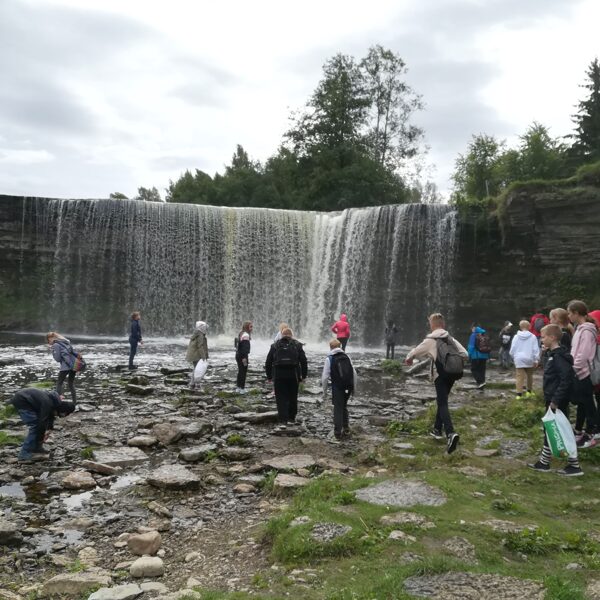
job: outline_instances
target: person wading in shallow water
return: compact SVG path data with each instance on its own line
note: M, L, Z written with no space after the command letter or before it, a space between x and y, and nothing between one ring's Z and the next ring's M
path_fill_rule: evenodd
M140 312L134 311L131 316L129 342L130 346L129 361L129 370L137 369L137 366L133 363L137 350L138 344L143 345L140 320L141 316Z

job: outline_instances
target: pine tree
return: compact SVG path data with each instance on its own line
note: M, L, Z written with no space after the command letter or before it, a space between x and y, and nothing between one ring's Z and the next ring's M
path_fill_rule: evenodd
M588 97L578 103L578 113L572 117L576 127L575 132L571 137L575 139L571 152L582 162L594 162L600 160L600 64L597 57L590 65L587 73L588 81L580 86L589 91Z

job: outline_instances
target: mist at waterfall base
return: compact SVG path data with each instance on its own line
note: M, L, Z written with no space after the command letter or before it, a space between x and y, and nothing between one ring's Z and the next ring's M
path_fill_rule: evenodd
M456 213L448 206L410 204L344 210L341 214L111 200L58 200L31 198L23 200L22 223L22 261L16 298L31 303L26 329L57 330L68 334L126 336L129 313L140 310L145 337L179 338L190 334L197 319L208 321L211 334L231 343L243 321L253 320L255 338L272 339L281 320L290 324L301 341L318 342L332 337L329 328L342 311L347 314L352 328L352 344L364 347L381 345L386 322L393 319L399 329L399 343L414 343L426 330L426 316L435 309L451 316L453 299L452 272L456 234Z

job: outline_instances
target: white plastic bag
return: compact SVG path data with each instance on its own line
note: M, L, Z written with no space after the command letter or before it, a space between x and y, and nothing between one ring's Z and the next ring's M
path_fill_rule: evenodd
M554 413L550 407L542 419L547 438L553 455L558 458L564 458L568 457L577 458L577 445L571 424L563 412L557 409Z
M197 383L204 378L208 367L208 361L201 358L198 362L194 370L193 377L193 383Z

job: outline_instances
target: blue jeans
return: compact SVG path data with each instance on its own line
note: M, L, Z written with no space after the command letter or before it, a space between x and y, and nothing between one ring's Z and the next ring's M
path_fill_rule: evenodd
M129 341L130 345L129 362L129 367L133 367L134 365L133 361L137 351L138 341L137 339L131 339L130 337Z
M37 432L38 416L35 412L27 410L19 410L18 413L23 423L29 427L29 431L23 443L19 456L20 459L27 459L31 458L31 454L37 450L39 445L38 443Z

